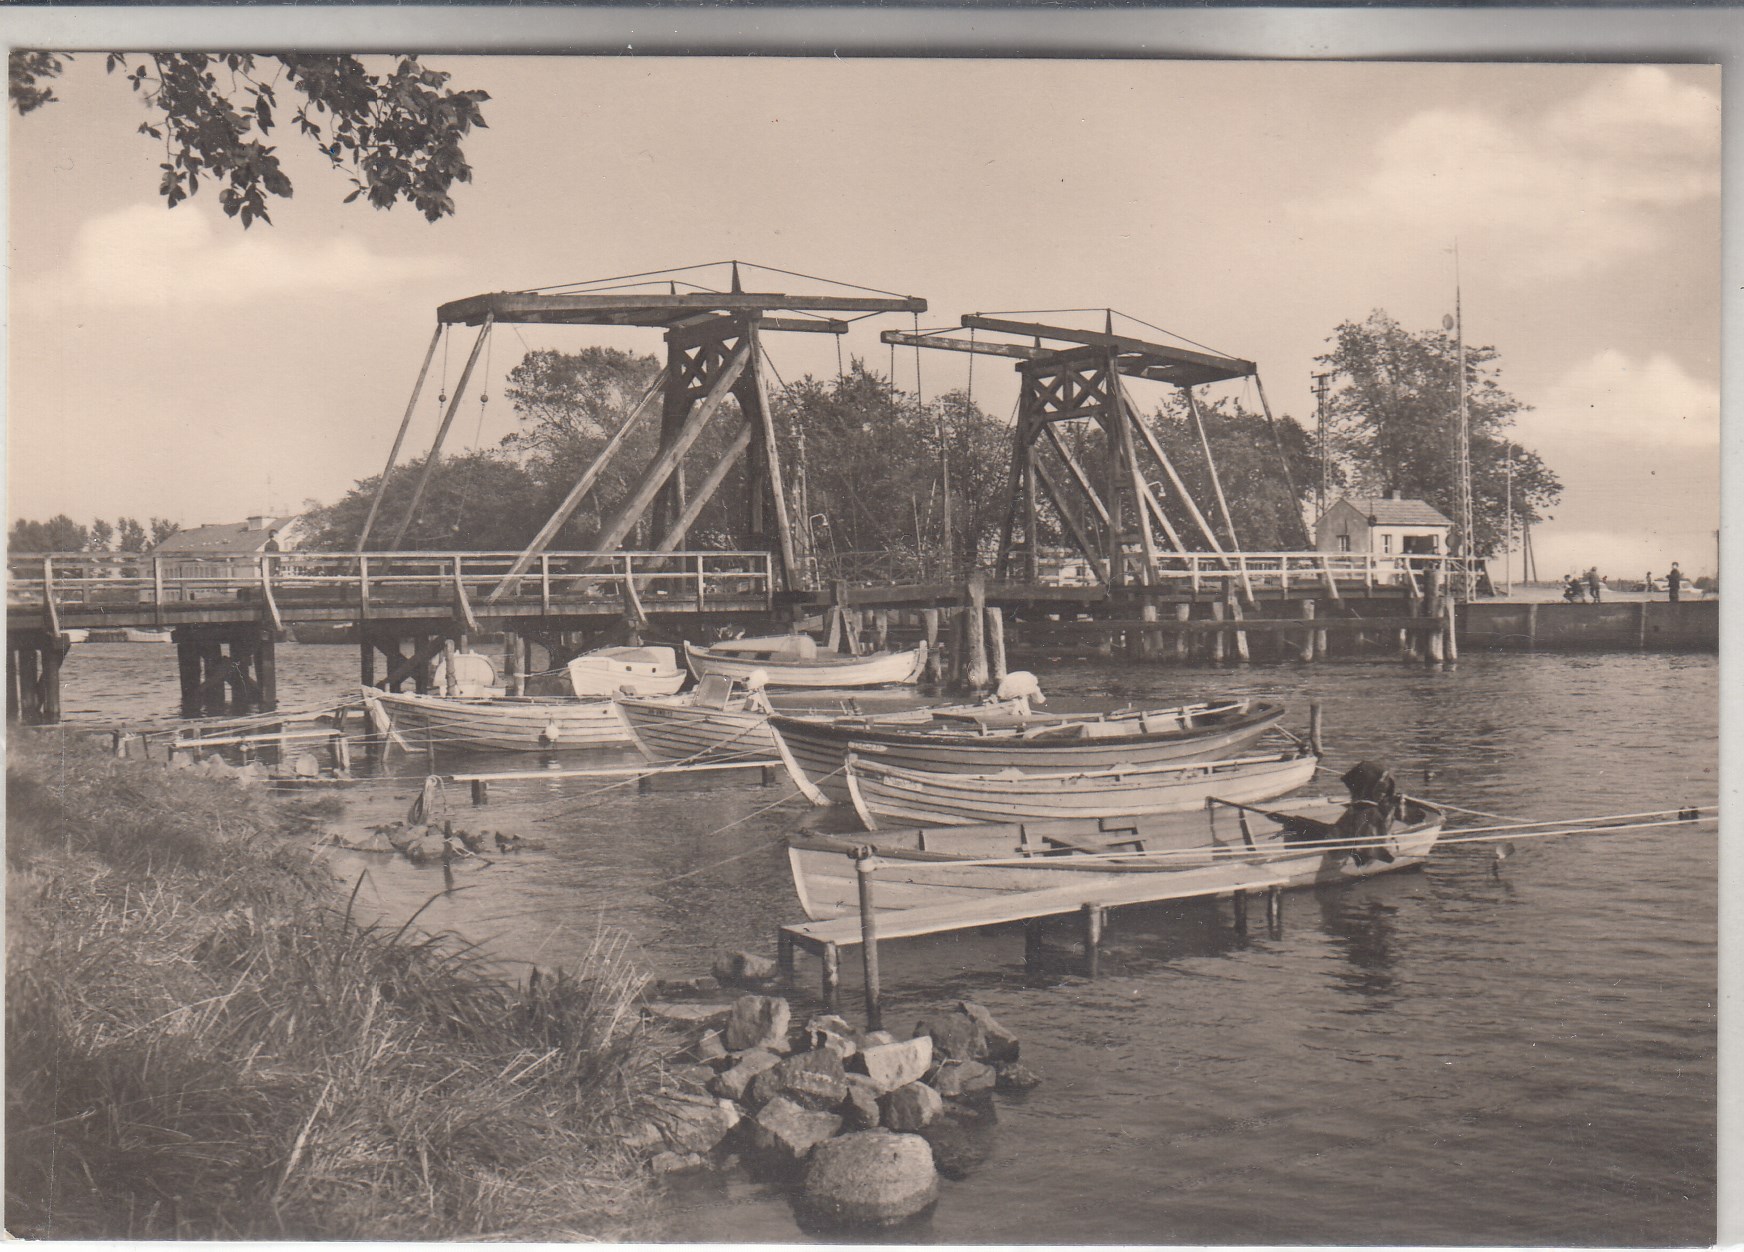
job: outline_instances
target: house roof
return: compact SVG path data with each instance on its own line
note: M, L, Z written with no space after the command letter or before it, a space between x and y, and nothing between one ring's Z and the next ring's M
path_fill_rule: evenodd
M251 530L247 522L205 525L175 532L150 551L154 555L218 556L260 553L275 530L282 533L296 518L272 518L266 524Z
M1421 499L1400 499L1381 497L1344 496L1343 501L1373 520L1374 525L1439 526L1452 527L1452 521L1433 506Z

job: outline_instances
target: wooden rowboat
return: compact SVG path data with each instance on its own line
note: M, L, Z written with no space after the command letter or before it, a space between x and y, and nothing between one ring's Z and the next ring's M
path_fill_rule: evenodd
M887 652L855 657L816 651L814 643L809 657L785 642L792 637L779 636L766 639L733 641L703 649L684 643L687 665L699 679L712 675L744 682L756 671L761 671L769 688L839 689L914 684L925 664L925 645L901 652Z
M1011 768L1023 772L1071 772L1223 758L1240 752L1281 721L1286 709L1278 702L1242 701L1100 715L976 717L948 709L908 719L793 717L776 714L770 720L784 749L783 760L803 792L820 792L827 802L849 802L843 771L849 751L902 768L940 772L991 773Z
M690 693L663 697L619 696L615 702L620 717L637 747L650 762L663 764L710 761L775 760L778 754L768 722L769 707L758 693L749 692L718 678L706 678Z
M510 697L476 698L406 694L363 688L366 710L378 721L375 708L397 729L411 728L428 732L439 746L500 751L554 752L627 744L631 739L611 700L581 700L562 697Z
M909 770L850 752L843 774L852 804L868 830L877 829L879 819L947 825L1055 818L1116 819L1199 810L1212 798L1244 804L1271 800L1307 785L1313 778L1319 759L1310 753L1294 751L1211 761L1176 762L1073 773L1023 773L1013 770L982 774Z
M892 830L853 836L796 836L788 841L789 862L800 905L810 920L824 921L856 914L859 897L855 850L869 846L874 854L875 906L879 914L921 909L958 913L968 926L976 909L1003 897L1061 895L1060 912L1076 907L1063 897L1133 903L1328 883L1365 877L1423 864L1442 832L1443 812L1421 801L1406 800L1400 819L1379 844L1350 840L1285 838L1292 825L1336 822L1348 806L1343 799L1309 797L1257 808L1211 804L1201 812L1107 821L1078 819Z

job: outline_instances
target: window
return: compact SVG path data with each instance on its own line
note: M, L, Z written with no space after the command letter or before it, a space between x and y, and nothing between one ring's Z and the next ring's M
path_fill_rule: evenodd
M1389 533L1381 535L1382 545L1382 553L1388 555L1393 554L1393 536Z
M1337 536L1338 542L1338 551L1342 553L1347 553L1351 551L1351 537L1347 533Z

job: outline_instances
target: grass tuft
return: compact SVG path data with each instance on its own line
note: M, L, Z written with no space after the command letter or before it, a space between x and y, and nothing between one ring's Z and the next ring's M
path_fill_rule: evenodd
M309 859L311 813L248 793L233 783L121 761L58 736L14 738L8 771L7 1230L31 1238L552 1239L628 1237L646 1215L647 1185L624 1133L653 1108L670 1044L638 1017L642 981L620 940L601 934L578 968L509 985L457 940L357 923L343 889Z

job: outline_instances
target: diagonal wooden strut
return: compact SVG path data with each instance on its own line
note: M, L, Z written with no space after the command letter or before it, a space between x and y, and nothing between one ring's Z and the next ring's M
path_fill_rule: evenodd
M442 324L438 323L417 376L412 393L395 437L383 472L357 543L356 551L360 553L365 550L387 488L393 467L397 460L414 414L432 361L445 329Z
M746 421L698 487L680 515L671 525L666 533L652 549L656 552L670 552L677 548L734 465L738 462L752 442L754 427L750 421Z
M1177 471L1146 423L1141 420L1134 405L1117 382L1122 407L1127 412L1153 456L1158 461L1179 497L1187 508L1213 552L1221 554L1223 550L1211 526L1200 510Z
M389 549L399 550L406 532L415 518L424 493L440 457L441 449L464 397L474 368L492 329L492 319L486 316L470 353L454 395L436 435L415 486L411 500L397 529Z
M651 410L664 391L669 370L662 368L647 391L614 431L600 451L528 546L516 559L503 578L485 598L485 604L495 603L503 596L511 593L534 559L544 551L593 486L621 448L632 430Z
M1183 388L1211 479L1221 518L1233 550L1240 551L1240 543L1233 526L1226 500L1212 454L1206 430L1195 398L1191 388Z

